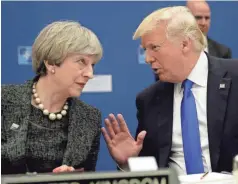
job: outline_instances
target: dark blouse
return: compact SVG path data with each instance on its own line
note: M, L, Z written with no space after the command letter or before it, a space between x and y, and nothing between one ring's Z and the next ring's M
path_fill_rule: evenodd
M27 140L26 145L26 165L29 172L52 172L53 169L62 165L62 162L67 143L68 127L68 116L63 116L62 120L55 120L53 121L48 118L48 116L43 115L42 110L35 108L37 107L32 106L31 111L30 118L30 122L28 128Z

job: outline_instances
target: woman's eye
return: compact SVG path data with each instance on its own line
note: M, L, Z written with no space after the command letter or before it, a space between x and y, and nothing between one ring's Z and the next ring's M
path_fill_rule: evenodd
M80 63L85 64L85 60L84 59L80 59L76 62Z

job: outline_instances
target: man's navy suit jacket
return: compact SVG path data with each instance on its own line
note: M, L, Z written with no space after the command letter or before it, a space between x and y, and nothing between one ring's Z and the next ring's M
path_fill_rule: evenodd
M233 158L238 152L238 60L217 58L207 55L208 59L208 72L207 95L207 121L209 146L212 170L216 172L227 171L232 171L232 162ZM146 130L147 134L144 141L143 147L140 153L140 156L154 156L156 159L159 167L168 167L169 159L171 153L173 122L173 104L174 84L158 81L140 93L139 93L136 99L138 124L136 135L142 130ZM225 88L220 88L220 84L225 85Z

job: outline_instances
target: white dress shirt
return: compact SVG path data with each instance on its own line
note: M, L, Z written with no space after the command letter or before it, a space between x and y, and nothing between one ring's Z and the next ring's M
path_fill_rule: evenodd
M205 50L208 54L209 52L208 47L208 40L206 36L207 46L207 47L204 48L204 52Z
M191 90L194 96L195 100L198 118L199 126L200 137L202 152L202 156L204 168L204 172L211 171L210 155L209 150L208 134L207 125L207 89L208 67L208 60L206 54L202 52L199 58L197 63L188 77L194 84ZM171 148L172 153L170 159L170 166L174 167L177 171L180 176L186 174L186 169L184 156L183 147L181 127L181 103L183 96L183 88L181 88L181 83L179 83L174 85L174 105L173 103L174 108L173 113L173 125L172 146L172 150Z

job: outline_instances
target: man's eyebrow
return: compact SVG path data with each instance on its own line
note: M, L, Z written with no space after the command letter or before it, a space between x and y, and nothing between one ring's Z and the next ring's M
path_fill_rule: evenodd
M146 48L142 45L139 46L143 49L144 49Z
M193 17L198 18L204 18L202 17L206 18L210 18L210 16L208 15L202 16L204 15L196 15Z
M195 18L202 18L204 16L200 15L195 15Z

